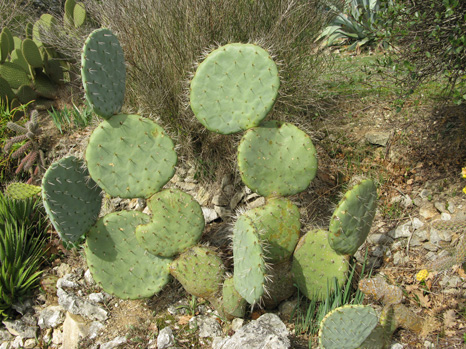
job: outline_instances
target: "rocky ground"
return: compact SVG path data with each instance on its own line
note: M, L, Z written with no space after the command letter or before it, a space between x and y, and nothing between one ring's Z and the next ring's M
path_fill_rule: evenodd
M458 244L465 229L454 231L434 229L432 222L440 220L466 222L466 195L461 191L466 182L461 176L461 168L466 166L466 140L464 136L466 120L466 107L434 107L430 104L409 107L397 114L390 108L362 100L357 103L345 104L338 116L323 117L313 121L311 135L319 154L319 169L317 177L307 191L292 198L299 207L305 229L328 224L332 208L347 183L363 177L373 178L378 184L380 201L370 235L355 257L362 264L367 249L369 266L373 267L373 274L382 275L390 283L403 289L403 303L419 316L419 321L426 325L419 333L400 328L394 335L392 348L463 348L465 343L466 313L466 275L459 265L440 272L433 270L423 282L416 280L415 275L428 264L445 256ZM58 242L50 248L59 257L45 274L39 292L29 303L18 305L17 311L23 316L5 322L0 332L1 348L172 348L308 348L309 336L296 330L293 318L298 301L296 294L273 310L252 309L245 319L224 320L201 299L191 299L177 282L173 281L159 294L149 299L133 301L123 301L105 293L95 285L85 263L81 250L65 250ZM225 176L209 186L198 182L195 167L183 163L169 184L192 194L202 206L207 224L203 239L228 254L230 224L237 208L247 206L252 207L262 205L265 200L243 186L238 175ZM92 127L81 132L59 137L48 153L49 159L55 159L67 154L81 155ZM108 199L103 207L107 210L130 209L145 210L143 201ZM377 301L366 297L365 303L379 305Z

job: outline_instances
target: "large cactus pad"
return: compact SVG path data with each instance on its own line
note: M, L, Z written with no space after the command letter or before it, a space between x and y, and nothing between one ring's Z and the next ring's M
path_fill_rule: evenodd
M200 297L207 298L214 297L217 293L221 291L221 284L223 280L225 271L222 260L212 248L199 246L195 246L182 253L170 266L170 272L183 286L188 293Z
M306 189L316 174L317 168L316 150L309 136L294 125L287 123L281 124L275 121L271 121L260 126L249 130L244 135L238 148L238 165L243 182L251 189L263 196L269 196L274 195L283 196L296 194Z
M371 306L359 305L345 305L335 309L327 314L321 322L319 332L319 343L322 348L329 349L355 349L360 347L376 327L378 323L378 317L376 312Z
M199 66L191 82L190 102L192 110L199 121L209 130L224 134L230 134L256 126L265 117L272 107L277 96L279 85L279 79L277 67L268 53L263 49L255 45L234 43L223 46L211 52Z
M136 236L140 244L151 253L164 257L171 257L183 251L198 242L202 234L205 223L201 207L192 196L176 189L167 189L153 195L148 202L148 206L152 213L152 219L150 223L138 226L136 230Z
M97 220L100 211L102 198L100 194L101 190L90 177L83 161L78 159L73 156L68 156L52 164L46 172L42 180L42 189L43 203L50 220L61 238L66 241L71 242L77 241L82 235L86 233Z
M143 249L137 241L134 233L137 225L147 223L150 219L149 215L136 211L123 211L110 214L100 219L90 230L86 241L85 251L88 265L95 281L107 292L123 299L135 299L149 297L160 291L169 280L169 265L171 259L154 256Z
M366 239L369 232L375 215L377 196L377 190L372 180L364 180L347 192L341 200L333 214L329 226L329 242L332 247L337 253L344 254L353 255Z
M177 157L172 140L168 137L162 128L152 121L137 115L120 114L102 122L91 134L86 151L86 159L91 177L95 180L97 184L111 196L119 196L125 198L133 198L137 197L148 198L160 189L174 174Z
M95 113L107 119L113 115L119 113L124 102L125 86L125 78L126 74L123 51L116 36L109 29L97 29L90 34L85 42L82 53L81 60L82 67L81 70L82 79L87 99L92 106Z
M284 198L269 199L266 205L248 211L244 214L249 217L255 225L256 229L260 235L261 239L267 241L266 260L271 263L277 263L281 261L289 259L293 252L299 239L301 226L300 221L300 216L298 207L289 200Z
M259 301L264 293L264 286L266 279L266 267L264 259L264 253L262 244L259 238L258 232L252 220L248 217L244 215L239 217L235 224L233 232L233 247L234 269L234 281L235 287L239 293L248 303L253 304Z
M293 255L292 267L291 271L296 284L301 292L310 299L323 300L327 294L327 290L333 291L334 277L341 287L345 281L349 266L347 258L336 253L329 245L327 236L328 232L317 229L309 232L300 239Z

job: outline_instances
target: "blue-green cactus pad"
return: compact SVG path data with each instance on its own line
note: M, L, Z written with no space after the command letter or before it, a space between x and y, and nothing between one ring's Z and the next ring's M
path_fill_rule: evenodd
M306 189L314 178L317 170L316 150L309 136L294 125L287 123L281 124L275 121L264 122L261 126L248 130L244 135L238 148L238 165L242 180L249 188L263 196L284 196L296 194Z
M329 226L329 242L331 246L337 253L344 254L353 255L364 242L368 236L373 220L375 216L377 199L377 190L375 185L372 180L364 180L346 193L339 203L332 216Z
M300 216L298 207L289 200L285 198L274 198L268 200L265 205L245 212L245 215L251 219L259 234L261 239L267 242L267 247L265 255L267 262L276 263L289 259L293 252L299 239L301 226L300 221Z
M90 34L85 42L82 53L81 60L82 67L81 70L82 79L87 99L92 106L95 113L107 119L113 115L119 113L124 102L126 71L123 52L118 40L114 34L108 29L97 29Z
M202 246L194 246L181 254L178 258L174 260L169 269L171 274L180 282L189 294L204 298L208 298L215 297L221 290L221 285L224 278L225 271L222 259L218 255L213 248Z
M98 220L96 224L91 228L87 236L85 251L87 263L94 279L105 291L123 299L134 299L150 297L161 290L169 282L169 266L171 259L158 257L149 253L139 245L135 236L135 230L137 225L149 222L150 216L137 211L121 211L112 213Z
M233 238L234 282L235 287L239 294L250 304L255 304L260 300L264 293L264 286L266 279L266 269L264 252L262 244L260 240L258 232L253 221L249 217L242 215L237 220L234 226L233 233Z
M90 137L85 156L91 177L107 193L112 196L117 196L125 198L148 198L162 188L170 179L174 175L177 158L173 142L160 126L150 120L137 115L118 114L103 122L95 129Z
M348 260L345 256L337 254L329 245L327 236L328 232L317 229L309 232L300 239L293 255L293 258L291 271L295 282L302 294L311 299L322 300L326 298L328 288L332 292L335 278L341 287L345 281L349 267Z
M252 44L233 43L221 47L211 52L199 66L191 82L190 101L191 107L197 119L208 129L214 132L225 134L230 134L256 126L267 114L271 109L277 96L280 82L276 65L268 53L260 47Z
M100 189L90 177L83 161L72 156L68 156L52 164L46 172L42 180L42 191L43 203L49 218L59 235L64 240L70 242L75 242L90 229L93 224L97 221L101 207L102 198Z
M152 217L151 222L137 227L136 232L136 236L140 244L151 253L164 257L171 257L196 244L199 240L202 234L205 223L201 207L195 199L190 195L179 190L173 189L167 189L153 195L149 200L147 204L152 213Z
M321 322L319 332L319 341L320 347L327 349L354 349L359 348L371 334L378 324L378 317L376 312L371 306L361 305L345 305L335 309L328 313ZM382 347L380 341L378 347L376 342L372 347L377 348Z

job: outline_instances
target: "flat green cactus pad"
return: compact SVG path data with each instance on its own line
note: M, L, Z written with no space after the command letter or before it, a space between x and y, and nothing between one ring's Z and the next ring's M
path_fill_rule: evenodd
M268 200L266 205L247 211L245 215L251 219L260 235L261 240L266 241L268 246L265 255L267 262L276 263L289 259L293 252L299 239L301 226L300 221L300 216L298 207L289 200L285 198L274 198Z
M177 158L173 142L160 126L150 120L137 115L118 114L109 119L104 121L95 129L90 137L85 156L91 177L107 193L112 196L118 196L124 198L148 198L161 189L163 185L167 183L174 174Z
M336 253L329 245L327 236L328 232L317 229L309 232L300 239L293 255L292 267L291 270L295 282L301 292L310 299L314 299L321 300L326 298L328 286L332 292L333 278L335 278L341 287L346 279L349 266L347 258Z
M169 266L171 259L158 257L148 253L138 243L134 233L137 225L147 223L150 219L149 215L136 211L121 211L112 213L98 220L96 224L89 231L86 242L85 253L88 265L94 279L105 291L123 299L134 299L150 297L161 290L169 282Z
M263 248L256 228L253 222L249 217L243 215L238 218L234 226L233 235L234 284L237 291L248 303L253 304L257 303L264 294L264 285L266 281L266 268Z
M223 310L226 314L235 317L244 317L247 303L241 296L237 291L234 285L234 279L231 277L224 280L222 292Z
M108 29L97 29L90 34L85 42L82 53L81 60L82 67L81 72L86 98L92 106L95 113L107 119L113 115L119 113L124 102L126 72L123 52L118 40L114 34Z
M199 240L202 234L205 223L201 207L192 196L179 190L173 189L167 189L153 195L149 200L147 204L152 213L152 220L147 224L138 226L136 230L136 236L140 244L151 253L164 257L171 257L196 244Z
M274 120L263 124L259 127L248 130L243 137L238 148L238 164L242 180L249 188L263 196L284 196L296 194L306 189L314 178L317 170L316 150L309 136L294 125L287 123L280 124Z
M197 119L208 129L214 132L225 134L230 134L256 126L267 114L271 109L277 96L280 82L276 65L268 53L257 45L233 43L223 46L211 52L199 66L191 82L190 101L191 107Z
M368 235L376 212L377 190L372 180L364 180L346 193L339 203L332 216L329 226L329 242L332 248L339 254L344 254L353 255L364 242Z
M44 206L51 222L62 239L69 242L76 242L82 235L86 233L97 220L100 211L102 199L100 189L90 177L83 161L78 159L73 156L68 156L52 164L46 172L42 180L42 194Z
M187 292L198 297L208 298L213 297L221 290L221 286L224 276L224 266L222 260L212 248L200 246L194 246L181 254L170 266L170 272L183 286Z
M327 314L321 322L319 332L319 343L322 348L329 349L356 349L360 347L376 327L378 323L378 317L376 312L371 306L359 305L346 305L335 309Z
M25 183L19 182L15 182L10 184L9 184L5 190L6 196L7 194L10 198L18 200L22 200L37 196L41 191L42 189L40 186L32 185Z

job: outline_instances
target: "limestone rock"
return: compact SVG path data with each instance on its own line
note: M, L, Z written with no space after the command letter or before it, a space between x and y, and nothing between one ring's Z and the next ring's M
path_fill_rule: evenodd
M208 337L212 337L210 338L221 336L223 335L222 329L219 323L215 318L208 316L202 315L198 315L189 320L189 328L199 328L199 337L203 338Z
M21 317L23 318L14 321L8 320L3 321L3 323L9 332L13 335L22 337L23 339L34 338L36 337L38 326L35 325L35 320L32 315L29 315Z
M39 315L38 325L41 329L48 328L55 328L64 322L65 318L64 312L60 306L49 306L41 311Z
M120 337L117 337L111 341L101 344L100 345L100 349L112 349L120 347L126 343L127 341L126 337L122 336L118 336Z
M157 337L157 347L158 349L162 349L169 348L169 347L174 346L174 336L172 331L170 327L167 326L161 330L160 331Z
M370 131L365 134L365 138L368 143L385 147L387 144L390 138L390 132L376 131Z
M107 319L108 315L107 311L101 307L93 303L71 293L68 293L61 288L57 289L58 300L59 304L67 311L73 314L80 315L87 318L92 320L103 321Z
M288 332L285 325L276 314L266 313L256 320L252 321L238 330L233 336L222 340L215 340L212 345L212 349L242 349L246 348L267 349L285 349L290 348L290 341L288 338Z

